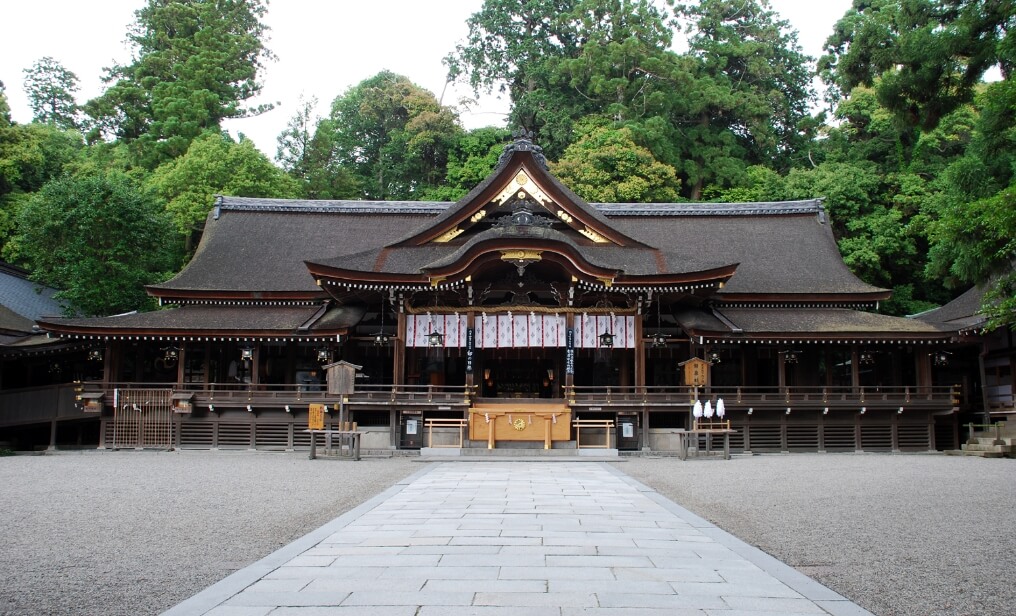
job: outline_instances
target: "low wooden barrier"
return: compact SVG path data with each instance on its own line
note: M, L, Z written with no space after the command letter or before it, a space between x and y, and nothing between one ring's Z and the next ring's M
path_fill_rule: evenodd
M584 448L581 442L581 432L583 428L605 429L605 440L603 445L585 445L586 448L600 448L611 449L611 429L615 427L615 420L607 419L574 419L572 425L576 430L576 449Z
M464 444L464 430L468 425L468 421L464 419L428 418L424 420L427 430L427 446L430 448L462 448ZM458 428L458 442L455 444L439 445L434 444L433 437L433 427L442 428Z
M338 435L340 438L340 448L343 446L342 443L348 440L350 456L353 461L360 461L360 440L363 433L355 430L311 430L309 429L304 431L310 434L310 448L309 459L313 460L317 458L316 439L316 434L325 434L325 444L326 452L330 452L332 448L332 437Z

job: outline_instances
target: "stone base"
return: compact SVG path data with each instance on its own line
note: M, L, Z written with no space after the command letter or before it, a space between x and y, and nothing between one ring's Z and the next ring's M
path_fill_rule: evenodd
M593 458L618 458L618 449L552 449L548 450L531 448L497 448L493 449L479 448L421 448L420 453L421 457L440 458L475 458L479 459L490 458L559 458L570 457Z

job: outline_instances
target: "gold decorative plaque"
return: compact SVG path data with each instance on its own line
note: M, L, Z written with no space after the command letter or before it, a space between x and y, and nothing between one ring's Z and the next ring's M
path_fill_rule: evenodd
M512 422L512 426L516 431L521 431L525 429L527 425L525 418L517 418Z

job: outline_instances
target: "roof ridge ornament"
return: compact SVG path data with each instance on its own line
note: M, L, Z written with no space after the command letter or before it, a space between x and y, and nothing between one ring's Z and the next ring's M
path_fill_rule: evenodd
M515 152L531 152L534 158L542 168L549 171L549 167L541 146L536 145L533 141L534 133L524 128L513 132L514 141L506 145L498 160L497 169L499 170L504 167Z

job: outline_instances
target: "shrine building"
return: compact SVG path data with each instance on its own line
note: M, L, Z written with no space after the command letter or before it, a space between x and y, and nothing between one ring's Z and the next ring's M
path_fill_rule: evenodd
M768 203L587 203L551 174L539 147L521 138L507 147L494 173L456 203L286 200L218 197L192 261L170 281L147 288L164 309L99 318L43 318L38 323L50 337L83 345L74 367L81 415L98 424L99 447L305 448L309 404L326 404L333 425L340 405L363 434L364 449L383 450L459 445L464 448L575 448L607 435L577 431L582 422L613 428L608 446L623 450L673 451L678 431L693 428L695 401L724 407L735 451L916 451L955 446L956 411L969 401L969 374L957 368L978 351L958 344L956 329L945 324L878 314L878 307L891 293L858 280L842 261L821 199ZM330 393L325 369L340 361L357 366L352 393Z

